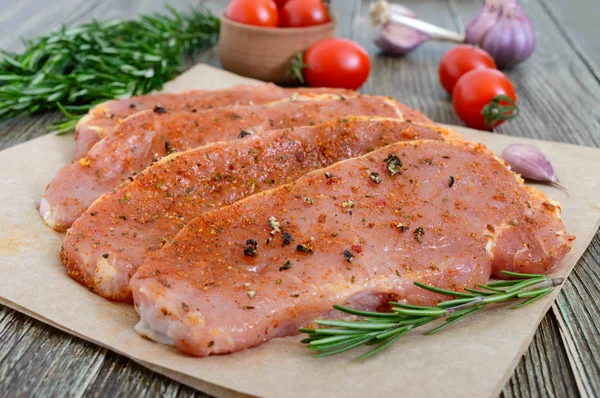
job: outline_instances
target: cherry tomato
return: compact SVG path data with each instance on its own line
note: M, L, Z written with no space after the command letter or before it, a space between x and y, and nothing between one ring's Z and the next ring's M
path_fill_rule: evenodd
M463 75L471 70L479 68L489 68L496 69L496 65L492 57L486 52L480 48L469 45L460 45L450 50L442 57L439 69L439 76L441 84L448 93L451 94L457 82Z
M325 39L315 44L304 53L304 62L306 66L303 71L304 78L311 87L327 87L336 88L357 89L364 84L368 77L370 72L370 59L366 51L355 42L345 39L336 38L334 39Z
M480 68L468 72L459 79L453 91L453 104L456 112L460 118L467 126L478 129L487 130L499 125L505 121L514 118L518 113L515 90L513 85L506 75L495 69L488 69Z
M290 0L274 0L278 8L280 9Z
M277 27L279 23L279 18L277 6L273 0L232 0L228 6L225 15L232 20L244 24L267 27Z
M324 24L330 22L331 20L327 7L323 4L322 0L287 0L280 11L280 27L303 27Z

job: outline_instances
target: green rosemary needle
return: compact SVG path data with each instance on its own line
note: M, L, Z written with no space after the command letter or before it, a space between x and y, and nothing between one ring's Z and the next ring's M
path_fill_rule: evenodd
M382 312L364 311L336 305L333 308L349 315L361 317L357 320L317 320L318 328L303 328L298 331L309 336L301 341L316 352L316 357L324 357L341 353L363 345L375 345L375 348L356 358L362 360L383 350L409 331L439 319L446 318L444 323L426 332L429 335L440 331L484 309L490 304L523 299L511 308L515 309L523 307L551 293L557 285L562 284L564 278L552 278L544 275L526 274L502 271L502 273L515 279L496 282L485 285L480 284L478 289L468 289L464 292L457 292L415 282L418 287L435 293L455 298L441 302L436 307L411 305L398 302L389 302L392 312Z
M183 65L184 57L214 44L218 38L219 20L209 12L193 10L184 15L169 7L170 15L145 15L136 20L95 21L68 28L63 26L60 30L49 35L26 41L24 51L18 54L1 51L0 72L0 121L14 117L56 110L61 110L68 120L54 127L62 133L71 130L82 115L94 105L115 98L123 98L147 93L161 88L164 83L174 77Z

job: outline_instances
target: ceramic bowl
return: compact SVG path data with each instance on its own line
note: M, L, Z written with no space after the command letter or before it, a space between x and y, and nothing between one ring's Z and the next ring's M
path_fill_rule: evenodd
M307 49L313 44L321 40L335 37L335 20L326 24L308 27L296 28L267 28L241 24L222 16L221 21L219 48L220 60L223 68L238 75L281 84L288 84L294 81L288 75L292 60L296 54Z

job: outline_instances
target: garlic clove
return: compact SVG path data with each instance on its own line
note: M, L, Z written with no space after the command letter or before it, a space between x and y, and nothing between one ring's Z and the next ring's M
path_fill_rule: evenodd
M536 147L532 145L518 144L511 144L502 152L502 157L514 172L518 173L525 179L549 184L563 191L568 196L570 196L568 189L559 181L553 168L550 162L542 152Z
M532 145L518 144L512 144L505 148L502 154L502 158L507 162L513 171L521 175L523 178L543 182L557 182L558 180L554 170L551 164L544 154L536 147Z
M568 189L559 181L553 168L550 162L542 152L536 147L532 145L518 144L511 144L502 152L502 157L514 172L518 173L525 179L549 184L563 191L568 196L570 196Z

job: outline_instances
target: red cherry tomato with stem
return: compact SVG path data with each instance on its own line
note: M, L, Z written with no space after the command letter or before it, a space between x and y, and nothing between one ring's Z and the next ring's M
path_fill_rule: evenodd
M272 0L232 0L226 10L225 15L232 20L243 24L266 27L277 27L279 24L279 16L276 3Z
M287 0L280 11L280 27L304 27L324 24L330 22L331 20L328 9L321 0Z
M361 46L354 42L346 39L334 38L336 39L326 39L316 43L305 52L303 58L304 68L302 71L303 77L310 87L327 87L336 88L357 89L363 85L368 78L370 71L370 59L367 53Z
M517 100L515 90L513 85L506 75L495 69L480 68L469 71L458 80L453 92L453 104L456 112L462 121L469 127L484 130L490 130L507 120L515 118L518 114Z
M492 57L486 52L480 48L469 45L459 45L448 51L441 59L439 70L439 76L441 84L446 91L451 94L458 80L466 73L474 69L483 68L489 68L496 69L496 65Z

